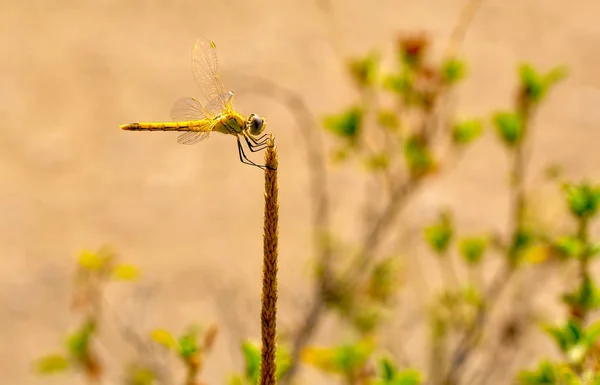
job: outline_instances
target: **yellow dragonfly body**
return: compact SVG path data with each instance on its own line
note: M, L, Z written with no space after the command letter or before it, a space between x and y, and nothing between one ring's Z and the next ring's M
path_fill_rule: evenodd
M249 149L253 152L260 151L271 145L267 134L261 135L267 126L264 118L252 113L247 119L233 109L232 103L234 92L227 91L223 85L219 72L216 45L211 41L204 39L198 39L194 47L192 58L192 66L195 79L207 103L203 104L195 98L182 98L175 103L171 112L173 122L140 122L121 125L120 129L132 131L180 131L177 141L182 144L194 144L207 138L212 131L236 136L240 160L244 163L264 168L248 159L245 153L240 139L244 139Z

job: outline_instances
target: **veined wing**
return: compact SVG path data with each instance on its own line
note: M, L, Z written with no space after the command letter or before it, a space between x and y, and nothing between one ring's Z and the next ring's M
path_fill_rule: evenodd
M228 92L224 86L220 74L215 42L200 37L196 42L193 52L192 59L192 66L195 79L205 99L210 102L205 106L206 113L215 116L222 112L232 110L230 105L232 93Z
M186 131L178 136L177 141L178 143L191 145L202 141L208 137L211 131L210 127L212 123L201 103L197 99L186 97L178 100L174 105L171 112L172 119L175 121L206 121L199 128L205 128L202 130Z

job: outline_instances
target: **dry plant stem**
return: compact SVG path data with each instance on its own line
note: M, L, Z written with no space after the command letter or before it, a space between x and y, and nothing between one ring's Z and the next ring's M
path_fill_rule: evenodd
M262 291L261 326L262 343L260 377L260 385L276 385L276 330L277 308L277 284L278 262L278 209L279 211L277 173L278 161L276 149L272 134L270 139L273 146L268 147L265 156L265 199L264 224L263 286Z
M322 295L331 280L331 260L332 252L330 243L323 236L330 226L330 210L326 166L325 151L315 119L300 94L266 79L253 76L237 76L242 79L241 83L248 85L248 92L260 92L288 107L296 119L298 129L307 153L307 163L310 174L310 183L311 201L313 205L312 216L312 225L314 229L314 238L313 245L316 257L323 269L323 275L314 289L312 305L295 334L292 343L290 366L281 380L284 384L289 382L297 372L301 351L311 337L319 322L322 313L325 308Z
M467 31L484 0L469 0L462 8L458 21L453 30L445 54L446 57L450 57L455 54L466 35Z

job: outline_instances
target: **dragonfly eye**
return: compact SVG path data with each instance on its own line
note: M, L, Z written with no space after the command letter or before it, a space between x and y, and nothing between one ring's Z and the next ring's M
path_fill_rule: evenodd
M254 114L252 125L253 123L253 128L257 129L255 130L260 130L261 127L262 129L263 122L261 118L259 116L255 115Z
M264 121L264 119L259 116L255 114L252 114L248 120L248 128L251 134L254 135L258 135L263 131L265 126Z

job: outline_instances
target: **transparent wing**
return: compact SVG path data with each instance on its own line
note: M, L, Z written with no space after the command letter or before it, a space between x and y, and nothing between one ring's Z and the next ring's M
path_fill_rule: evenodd
M228 104L230 103L233 97L233 92L229 92L212 99L204 107L197 99L188 97L182 98L175 102L171 111L171 116L173 120L178 121L203 120L211 117L211 113L207 112L210 110L217 110L221 112L223 100Z
M177 139L177 142L181 144L191 145L202 141L208 137L210 133L210 131L203 131L205 132L197 131L188 131L179 135Z
M177 139L177 143L191 145L199 142L207 138L211 131L211 122L203 106L197 99L186 97L178 100L174 105L171 112L172 119L176 121L204 121L198 126L196 126L194 131L187 131L179 135Z
M206 100L211 102L205 108L208 113L212 115L217 115L223 111L230 109L229 102L232 100L226 96L230 94L226 90L220 77L218 61L215 42L200 37L196 42L193 52L192 59L192 66L195 79L200 89Z
M187 98L182 98L176 101L172 108L171 112L171 116L174 121L181 121L202 120L208 118L207 114L201 103L197 99L193 98L185 97Z

